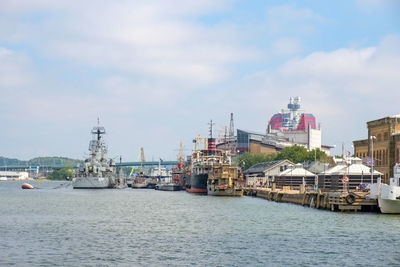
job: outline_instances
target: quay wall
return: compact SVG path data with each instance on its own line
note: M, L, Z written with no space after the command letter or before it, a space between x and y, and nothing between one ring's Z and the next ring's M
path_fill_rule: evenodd
M334 211L350 211L379 212L377 201L369 198L369 193L360 191L344 192L339 191L331 192L323 192L320 190L316 191L307 191L302 188L299 190L291 190L286 188L282 190L280 189L247 187L244 190L244 195L257 197L265 199L269 201L282 202L295 204L313 208Z

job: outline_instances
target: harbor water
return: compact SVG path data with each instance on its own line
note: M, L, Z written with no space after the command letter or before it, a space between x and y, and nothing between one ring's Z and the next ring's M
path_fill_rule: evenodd
M400 216L371 213L343 213L318 210L291 204L271 202L263 199L248 197L239 198L200 196L183 192L168 192L145 189L135 190L131 189L75 190L65 182L42 182L38 190L21 190L21 182L0 182L0 266L168 266L185 266L189 265L210 266L400 266ZM36 187L38 182L30 182Z

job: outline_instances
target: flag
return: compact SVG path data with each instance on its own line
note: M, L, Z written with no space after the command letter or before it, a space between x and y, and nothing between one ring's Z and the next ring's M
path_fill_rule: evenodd
M365 157L367 158L363 158L362 161L363 164L369 166L375 165L375 163L373 159L369 157Z

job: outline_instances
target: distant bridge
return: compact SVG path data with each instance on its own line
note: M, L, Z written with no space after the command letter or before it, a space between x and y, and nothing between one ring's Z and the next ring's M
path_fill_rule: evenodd
M9 165L5 166L4 164L0 166L0 171L36 171L38 166L39 167L39 171L48 170L61 169L65 167L72 167L77 168L79 164L74 164L54 163L56 164L41 165L43 164L29 165ZM117 167L121 166L123 167L146 166L158 166L159 164L162 166L173 166L178 164L178 161L147 161L145 162L122 162L121 165L118 161L116 164Z

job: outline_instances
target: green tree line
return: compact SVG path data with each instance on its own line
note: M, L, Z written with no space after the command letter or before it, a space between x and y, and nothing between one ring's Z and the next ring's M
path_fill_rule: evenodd
M52 180L63 180L72 179L72 178L74 174L74 169L71 167L66 167L59 170L54 170L47 178L47 179Z
M74 164L82 162L81 160L74 159L63 157L39 157L31 159L27 161L19 160L17 159L4 157L0 156L0 166L13 166L30 165L33 167L37 165L58 165L67 164L74 165Z
M319 149L315 149L308 151L305 147L301 146L290 146L292 147L287 147L283 149L278 153L268 154L251 154L247 152L241 155L237 159L237 164L243 167L245 170L258 163L267 162L277 160L282 160L287 159L295 163L302 163L308 161L312 161L316 160L324 163L327 163L331 161L331 157L330 157L324 152Z

